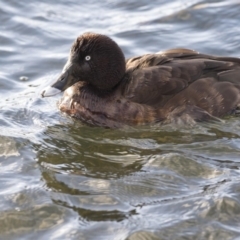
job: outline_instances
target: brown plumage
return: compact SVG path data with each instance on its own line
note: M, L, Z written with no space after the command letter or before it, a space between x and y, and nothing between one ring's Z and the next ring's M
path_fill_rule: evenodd
M182 122L191 123L200 121L215 120L226 115L235 114L240 106L240 58L210 56L186 49L174 49L154 54L149 54L129 59L125 61L123 53L116 43L106 36L92 33L86 33L77 38L72 47L68 61L63 72L53 87L65 92L59 106L60 110L83 121L96 125L114 128L126 125L136 125L160 122L166 123L173 122ZM47 89L42 95L47 96L53 95Z

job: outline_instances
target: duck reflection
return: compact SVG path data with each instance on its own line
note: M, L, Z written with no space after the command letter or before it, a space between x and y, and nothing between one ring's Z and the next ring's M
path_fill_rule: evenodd
M115 131L114 135L111 130L105 130L98 128L83 127L77 128L73 125L64 126L56 125L47 129L44 135L45 137L37 155L38 162L41 166L42 172L42 178L45 183L45 187L51 192L51 197L54 203L72 209L78 213L81 218L87 221L108 221L115 220L120 221L136 213L135 208L126 203L126 204L119 200L114 194L117 179L124 179L124 177L140 172L146 158L135 148L130 149L128 145L119 144L128 141L125 140L127 133L122 131Z

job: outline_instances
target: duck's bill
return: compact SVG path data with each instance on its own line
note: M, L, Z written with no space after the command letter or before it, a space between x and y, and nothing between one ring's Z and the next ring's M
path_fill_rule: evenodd
M43 91L41 95L43 96L41 97L50 97L58 94L62 92L62 91L56 88L49 86L47 87L43 90Z
M53 96L60 93L64 91L69 87L73 85L77 80L71 73L72 73L72 67L70 64L67 69L65 68L62 73L54 84L51 85L44 89L41 95L43 96L41 97L48 97Z

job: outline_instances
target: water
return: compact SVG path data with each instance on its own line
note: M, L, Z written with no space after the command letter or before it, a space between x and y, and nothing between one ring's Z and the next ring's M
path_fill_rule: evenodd
M60 96L43 99L39 95L42 89L59 74L66 60L72 42L80 34L87 31L92 31L108 35L118 42L127 57L153 52L175 47L186 47L205 53L240 57L240 2L231 0L213 1L188 0L158 1L135 0L131 1L110 0L101 2L95 0L87 1L33 1L0 0L0 125L0 239L126 239L130 240L145 239L239 239L240 235L240 122L238 118L226 118L222 123L200 124L194 127L156 126L135 129L113 130L87 126L60 113L55 105Z

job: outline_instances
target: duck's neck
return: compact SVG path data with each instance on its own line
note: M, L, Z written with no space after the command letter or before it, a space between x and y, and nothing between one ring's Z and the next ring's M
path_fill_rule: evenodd
M89 91L96 96L100 97L101 98L107 96L108 96L115 90L111 89L106 89L96 88L98 87L91 85L93 84L86 83L80 86L81 91L83 90L87 90L89 93Z
M115 78L115 81L116 83L113 87L109 88L100 88L93 85L89 83L85 83L84 86L85 86L95 94L99 96L104 96L108 95L112 93L118 88L120 84L124 82L125 77L125 73L124 75L121 79L120 78L117 82Z

